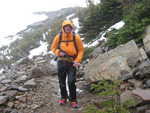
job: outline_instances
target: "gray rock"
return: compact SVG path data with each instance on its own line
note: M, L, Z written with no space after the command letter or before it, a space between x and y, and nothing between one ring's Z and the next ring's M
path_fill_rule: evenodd
M150 80L146 80L144 86L144 88L150 88Z
M141 105L141 106L136 108L136 113L146 113L146 110L150 108L150 106L148 105Z
M138 88L132 91L134 95L139 96L143 101L144 102L150 102L150 90L146 90Z
M18 87L20 86L14 85L10 85L6 86L9 88L6 89L13 90L18 90Z
M28 91L28 89L21 86L18 88L19 91L24 92Z
M127 63L127 59L126 58L121 56L116 56L118 57L114 57L110 59L107 59L107 61L103 63L100 63L99 65L98 61L96 62L94 62L94 64L91 63L90 67L87 68L86 71L85 77L88 79L92 80L93 81L104 79L117 79L121 77L121 72L122 70L130 72L131 70Z
M24 87L27 88L32 88L36 86L35 79L30 79L32 80L28 80L28 81L24 83Z
M7 77L5 75L1 75L0 73L0 82L4 79Z
M137 79L135 79L128 80L128 83L131 83L129 84L135 88L142 88L143 86L143 85L142 81L136 80Z
M141 56L141 57L140 61L144 61L148 59L148 57L144 49L142 48L139 49Z
M150 64L149 60L147 61L145 61L141 63L138 67L133 70L133 74L134 78L139 79L150 78Z
M31 71L32 71L32 76L31 74L32 78L38 78L44 76L56 75L57 73L57 69L53 67L55 66L50 65L47 63L48 64L38 65L34 67L33 67Z
M98 47L95 49L94 50L89 56L93 58L95 58L100 54L104 53L104 50L100 47Z
M145 49L147 54L148 54L149 57L150 55L150 26L148 26L146 32L146 34L143 40L144 46Z
M17 93L17 91L13 90L10 90L0 93L0 95L7 96L8 99L13 99Z
M142 99L139 98L139 97L137 97L132 94L132 91L128 91L127 89L125 92L122 93L122 94L120 95L120 101L121 101L121 103L124 103L129 101L134 101L136 103L133 105L132 106L135 106L142 102ZM131 106L130 107L131 107Z
M26 100L26 97L23 95L19 96L16 96L16 99L22 102L26 102L27 98Z
M138 48L135 42L133 40L124 45L120 45L120 46L114 49L104 53L105 54L100 54L97 58L90 61L89 62L85 70L85 78L92 81L103 79L115 79L121 76L121 71L125 70L126 71L130 72L133 67L137 66L138 62L139 64L140 58L141 56Z
M150 109L148 110L146 110L145 113L150 113Z
M2 92L8 89L7 88L6 86L5 86L0 86L0 92Z
M7 96L0 96L0 105L5 104L7 102L8 98Z
M25 75L19 77L14 81L18 83L25 81L26 80L27 80L28 77Z
M133 79L133 74L131 70L131 72L125 71L121 71L121 80L126 81L130 80L128 79Z
M14 105L14 103L12 102L8 102L7 106L8 104L8 107L12 108Z
M6 84L11 83L12 80L8 79L4 80L1 81L2 84Z
M16 62L15 65L19 65L31 63L33 62L27 57L25 57L21 59Z

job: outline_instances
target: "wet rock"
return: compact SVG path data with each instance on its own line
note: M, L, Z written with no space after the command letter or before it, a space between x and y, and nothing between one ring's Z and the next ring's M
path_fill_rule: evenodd
M1 105L7 102L8 98L7 96L0 96L0 105Z

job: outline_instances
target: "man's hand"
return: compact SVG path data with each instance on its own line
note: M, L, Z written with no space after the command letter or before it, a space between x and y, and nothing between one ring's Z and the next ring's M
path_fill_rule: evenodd
M73 65L74 67L78 67L82 65L81 64L77 62L74 62Z
M60 52L59 55L63 57L63 56L67 55L63 52Z

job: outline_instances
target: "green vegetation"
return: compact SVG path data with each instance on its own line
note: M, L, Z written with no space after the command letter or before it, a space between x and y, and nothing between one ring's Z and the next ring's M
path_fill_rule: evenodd
M99 33L106 30L107 29L115 23L121 21L122 19L125 23L125 25L122 29L118 30L114 30L107 35L108 41L106 45L112 48L114 48L119 45L127 42L134 39L137 43L142 44L142 40L145 29L150 23L150 1L148 0L101 0L101 3L96 5L93 4L92 0L88 0L88 7L81 11L81 13L79 10L79 19L81 27L80 32L85 39L85 41L86 43L96 38Z
M112 25L122 19L122 5L120 1L118 0L105 0L100 3L96 5L95 6L91 0L89 0L88 4L88 8L83 10L84 11L84 15L79 14L79 19L81 27L80 32L81 33L84 38L85 36L85 42L88 42L96 38L97 35L101 32L105 30Z
M146 27L149 25L150 25L150 12L149 14L150 8L150 1L148 0L140 0L142 1L135 3L128 11L127 10L128 14L125 14L123 19L125 22L126 23L124 27L121 29L117 31L114 31L109 34L108 41L107 45L113 47L115 47L121 44L123 44L129 41L129 40L133 40L134 39L137 43L141 44L142 42L143 35Z
M87 59L91 53L92 53L95 48L93 47L91 48L85 48L85 51L83 60Z
M95 104L91 105L93 104L87 106L84 110L84 113L132 113L131 109L130 111L129 108L130 106L134 106L136 103L136 101L134 100L127 100L126 102L122 103L121 102L120 97L121 93L120 88L121 81L117 80L112 81L108 80L103 80L101 81L97 84L93 84L91 87L91 91L95 93L101 97L105 97L105 98L107 97L108 98L103 101L99 103Z

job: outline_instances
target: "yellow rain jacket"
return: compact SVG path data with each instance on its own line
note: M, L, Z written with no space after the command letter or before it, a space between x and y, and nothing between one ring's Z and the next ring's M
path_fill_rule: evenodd
M77 53L77 57L73 60L76 62L81 62L82 58L83 58L84 50L83 44L81 40L79 35L77 34L76 33L75 39L78 51L78 55L77 52L74 46L74 42L73 41L69 42L60 42L60 48L64 51L69 55L71 56L75 56ZM71 25L73 28L73 24L71 23L72 22L67 20L63 22L62 27L62 41L71 40L73 40L73 33L71 32L68 34L65 33L63 29L64 26L67 25ZM57 34L54 39L51 47L51 51L57 55L58 56L59 56L60 50L58 48L59 38L59 34Z

